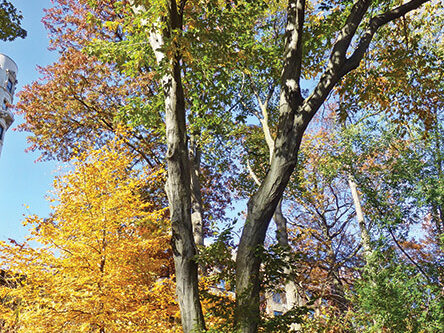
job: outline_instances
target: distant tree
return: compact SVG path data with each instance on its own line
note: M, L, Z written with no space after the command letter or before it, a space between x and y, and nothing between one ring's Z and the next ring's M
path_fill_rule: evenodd
M20 12L13 5L13 4L6 0L2 0L0 4L0 40L7 41L11 41L19 37L24 39L27 35L27 32L21 26L21 22L23 17Z

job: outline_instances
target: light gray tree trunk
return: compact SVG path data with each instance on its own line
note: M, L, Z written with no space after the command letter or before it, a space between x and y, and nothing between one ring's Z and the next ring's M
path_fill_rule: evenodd
M438 114L436 109L435 114L435 119L433 129L434 133L433 134L435 156L434 157L434 162L438 178L437 181L438 184L442 183L444 178L444 173L443 168L444 158L442 155L441 139L440 126ZM431 209L432 219L435 224L437 232L437 243L444 247L444 240L443 236L444 232L443 203L442 201L437 200L431 204Z
M303 306L303 301L299 294L297 285L292 277L294 274L290 263L289 268L284 268L284 274L291 277L287 279L284 286L286 299L287 310L291 310L295 306ZM276 235L278 243L281 247L289 250L290 252L291 248L289 242L287 226L288 225L287 220L283 214L282 209L282 198L278 204L276 208L275 213L273 218L275 222L277 230L276 231ZM301 325L297 324L292 324L291 327L294 330L299 330ZM289 258L286 258L287 262L289 261Z
M180 55L176 53L172 59L167 59L162 47L164 46L164 35L172 31L182 29L181 17L177 11L177 5L175 0L168 0L168 31L151 31L149 38L150 44L154 52L159 65L167 66L166 73L162 78L162 85L164 92L167 151L166 159L167 163L167 176L166 189L169 205L172 230L172 238L171 242L175 266L176 280L176 290L181 316L182 325L184 333L200 332L205 330L205 323L199 298L198 283L198 266L194 259L197 253L193 235L193 229L191 219L191 185L190 164L187 143L186 118L185 101L181 77Z
M201 153L199 148L194 137L190 135L189 150L190 163L191 185L191 218L193 229L193 233L195 244L199 246L204 246L204 236L203 213L203 206L202 201L200 179L199 180L200 173L200 169Z
M356 215L356 219L359 227L361 238L361 244L364 250L364 257L367 259L372 252L371 239L370 234L365 222L364 216L356 183L352 175L348 172L348 182L353 199Z

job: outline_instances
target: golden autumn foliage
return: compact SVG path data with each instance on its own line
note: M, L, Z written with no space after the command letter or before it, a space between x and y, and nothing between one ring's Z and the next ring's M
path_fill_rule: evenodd
M120 143L112 142L110 146L81 155L73 164L75 168L63 176L57 177L54 183L53 211L49 218L43 219L36 216L28 216L24 222L31 234L24 244L0 242L0 260L4 275L3 282L0 286L0 330L15 332L181 332L178 318L178 309L174 296L172 257L169 248L169 226L165 210L144 197L141 193L152 184L159 184L165 172L146 168L132 168L134 158Z

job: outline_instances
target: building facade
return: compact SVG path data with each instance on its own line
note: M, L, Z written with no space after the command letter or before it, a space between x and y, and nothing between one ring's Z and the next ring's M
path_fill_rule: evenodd
M2 149L3 145L6 131L10 127L14 120L14 117L11 108L13 102L13 98L17 81L16 76L17 78L18 68L15 62L10 58L4 54L0 54L0 100L1 104L0 111L0 156Z

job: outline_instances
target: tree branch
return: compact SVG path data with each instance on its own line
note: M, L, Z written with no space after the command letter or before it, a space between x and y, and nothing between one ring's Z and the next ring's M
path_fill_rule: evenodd
M350 58L346 60L345 66L343 68L341 75L342 76L346 74L352 70L358 67L360 62L365 54L376 31L382 26L394 20L403 16L410 11L414 10L430 0L413 0L393 9L386 12L382 14L374 16L370 21L368 27L358 43L358 45Z
M249 172L249 174L256 184L258 186L262 185L261 184L261 183L259 179L251 167L249 160L247 158L247 168Z
M246 109L250 109L253 114L257 117L262 126L262 131L263 131L266 143L269 149L269 161L271 164L271 159L273 154L274 148L274 140L271 134L269 123L268 105L274 91L274 84L269 87L268 93L263 102L261 98L257 87L251 77L252 76L248 76L250 80L251 84L251 88L257 100L261 113L251 109L244 103L243 104Z
M308 123L328 96L330 92L339 80L346 74L342 69L346 60L346 52L355 34L357 29L363 18L372 0L360 0L354 4L344 26L341 30L330 55L330 59L326 69L322 75L319 82L309 97L304 102L302 107L305 117L305 122Z
M389 227L388 226L388 230L393 240L396 245L400 250L410 261L413 265L417 267L417 268L426 279L430 282L431 282L431 278L411 256L404 250L397 240L391 228Z
M372 1L373 0L360 0L354 4L344 26L341 30L339 34L338 38L334 45L331 53L328 67L337 67L341 65L345 61L346 53L355 34L357 29L360 24Z
M300 88L301 65L302 61L302 43L303 27L305 11L305 0L289 0L287 10L288 14L285 34L284 65L281 78L282 82L281 83L284 88L285 93L289 95L296 94L296 99L302 99Z
M372 0L360 0L353 5L351 12L333 47L329 63L318 84L311 95L304 101L302 108L305 123L308 123L325 100L337 82L345 75L357 67L364 56L376 31L382 26L394 20L419 7L424 3L431 0L414 0L372 18L366 31L359 42L358 45L350 58L346 59L346 52Z

